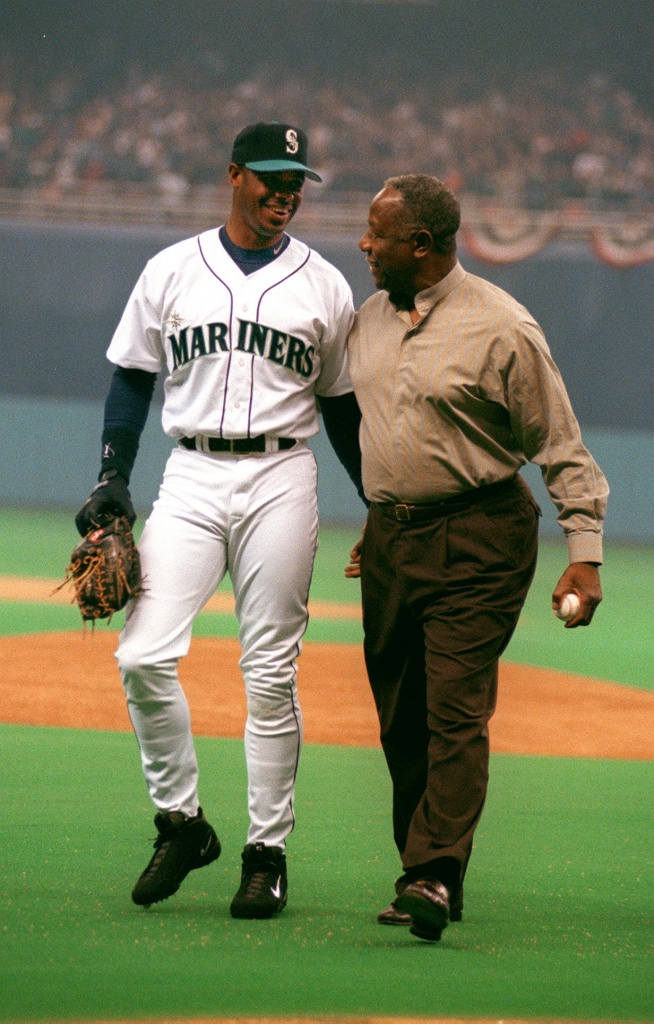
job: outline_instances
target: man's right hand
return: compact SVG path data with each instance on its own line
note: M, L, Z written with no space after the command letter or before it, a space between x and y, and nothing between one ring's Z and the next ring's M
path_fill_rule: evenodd
M102 526L110 518L125 516L132 527L136 517L126 480L115 471L109 471L106 478L100 481L94 488L90 496L75 517L76 528L82 537L86 536L92 528Z
M345 572L344 573L347 578L360 578L360 571L361 551L363 540L363 536L358 540L350 553L349 559L349 563L345 568Z

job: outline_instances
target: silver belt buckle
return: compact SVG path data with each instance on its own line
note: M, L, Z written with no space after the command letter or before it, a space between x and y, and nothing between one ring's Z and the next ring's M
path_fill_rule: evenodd
M411 506L407 504L395 504L395 515L397 520L406 522L410 521L410 510Z

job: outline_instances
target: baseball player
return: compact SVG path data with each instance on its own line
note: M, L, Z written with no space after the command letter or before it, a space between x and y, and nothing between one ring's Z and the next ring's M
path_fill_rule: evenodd
M187 702L177 677L178 661L189 649L193 621L228 571L234 587L247 705L245 736L250 824L242 859L242 882L229 908L235 918L268 918L282 910L287 903L286 840L294 825L294 787L302 740L302 721L296 685L296 663L308 619L307 602L318 533L316 462L307 440L318 432L317 395L330 441L361 494L358 413L346 365L346 340L353 316L352 291L339 271L285 231L300 204L305 177L322 180L307 164L307 137L300 128L280 122L247 126L236 138L228 170L233 204L226 224L169 247L151 259L138 280L106 353L116 367L106 402L99 481L75 520L83 536L106 511L135 518L128 485L158 372L165 371L162 429L177 441L139 545L146 592L129 606L116 655L150 795L157 810L155 852L131 893L135 903L147 906L173 895L189 871L209 864L220 856L220 842L198 803L198 771Z

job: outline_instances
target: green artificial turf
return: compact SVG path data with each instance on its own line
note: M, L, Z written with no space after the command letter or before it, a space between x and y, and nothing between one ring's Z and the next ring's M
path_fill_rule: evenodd
M603 599L589 627L568 630L551 614L551 593L566 564L565 545L549 541L541 544L536 575L515 634L505 654L505 660L552 668L647 689L654 689L654 603L652 599L652 581L654 577L654 546L605 545L605 562L601 569Z
M240 851L246 835L245 776L241 742L200 738L201 799L223 842L223 857L213 866L191 874L174 898L147 911L131 905L128 892L151 852L152 810L143 785L135 742L129 734L0 726L3 761L1 837L0 1020L61 1020L218 1015L353 1015L634 1020L654 1020L654 888L651 881L654 865L654 766L648 763L494 756L490 791L467 881L463 923L449 926L439 944L421 943L404 929L379 927L374 917L390 896L398 864L390 837L388 777L379 751L313 746L303 752L297 791L297 827L288 843L290 898L286 911L271 922L232 921L227 909L238 882Z
M67 606L24 603L0 602L0 635L10 635L54 631L68 631L82 628L82 622L78 608L74 606ZM112 627L123 621L121 612L121 619L116 615L112 621ZM107 628L103 625L95 628Z
M68 631L82 629L82 623L77 606L69 606L0 602L0 635L11 635L50 631ZM306 641L330 643L360 643L362 639L361 623L356 620L336 620L311 618L305 636ZM234 615L201 613L194 624L194 635L238 638L238 623ZM121 628L124 621L124 613L117 613L110 622L98 622L94 628L100 631L110 630L115 632Z
M62 577L72 549L79 539L74 523L74 513L43 509L0 508L0 573L4 575L25 575L57 579Z

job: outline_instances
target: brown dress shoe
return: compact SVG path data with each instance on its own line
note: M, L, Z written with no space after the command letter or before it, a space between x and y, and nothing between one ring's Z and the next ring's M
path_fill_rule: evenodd
M408 885L402 894L394 901L401 912L409 914L411 919L410 932L420 938L430 941L440 941L442 931L448 926L450 915L450 904L448 889L439 880L426 878L417 880Z
M398 909L397 898L391 902L389 906L382 910L377 916L377 922L384 925L403 926L411 926L411 915ZM453 923L462 921L463 901L463 888L460 888L455 897L451 899L449 921Z
M401 912L396 905L396 900L393 900L390 905L380 912L377 917L378 923L386 925L407 926L411 925L411 918L410 914Z

